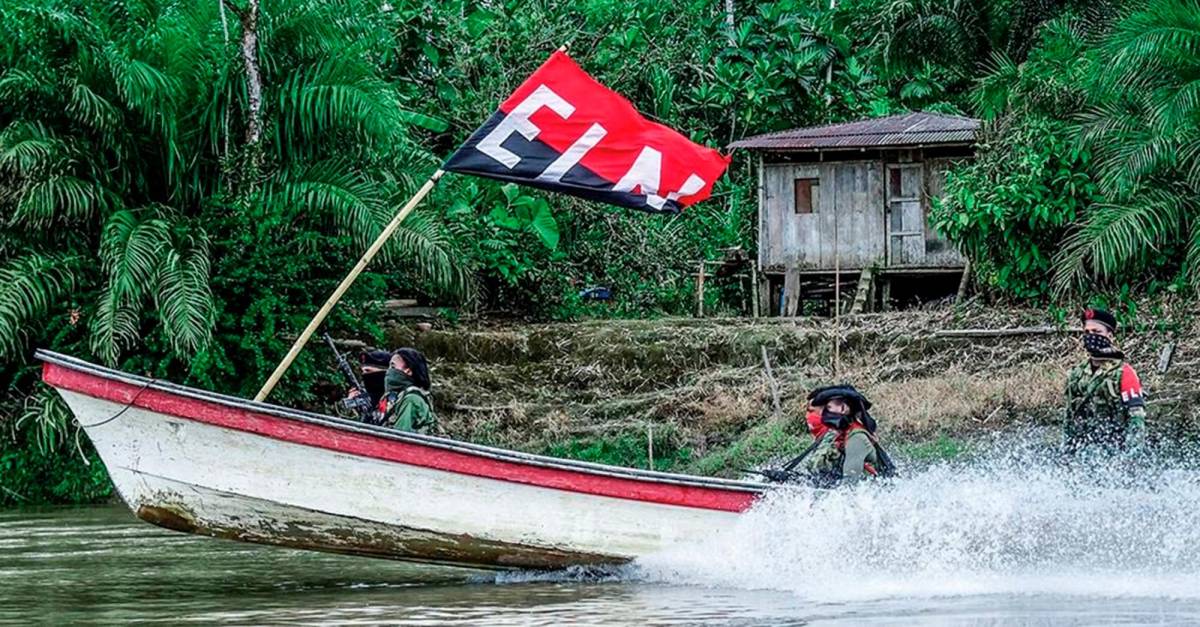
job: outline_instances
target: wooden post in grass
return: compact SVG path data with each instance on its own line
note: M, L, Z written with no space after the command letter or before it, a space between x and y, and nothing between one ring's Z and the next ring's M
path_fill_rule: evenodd
M751 275L749 289L749 297L750 299L752 318L760 318L760 296L759 277L757 269L757 262L751 261Z
M445 172L439 168L418 190L410 200L404 205L383 230L349 273L341 282L293 344L284 358L254 398L257 403L265 400L316 330L322 323L336 304L352 284L386 243L401 223L429 193Z
M652 423L647 423L647 442L648 464L648 470L654 470L653 434L653 427Z
M840 315L840 245L837 214L835 212L834 221L834 239L835 259L834 278L835 282L834 289L834 351L833 372L835 381L840 373L840 342L841 338Z
M697 278L697 317L700 318L704 317L704 295L705 273L705 263L703 259L699 263L699 268Z

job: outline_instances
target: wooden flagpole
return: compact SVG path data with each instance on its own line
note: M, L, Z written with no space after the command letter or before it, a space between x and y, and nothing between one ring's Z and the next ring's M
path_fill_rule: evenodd
M256 402L264 401L276 385L315 331L322 323L336 304L373 258L381 249L401 223L429 193L445 172L439 168L400 210L387 225L359 260L352 270L341 282L293 344L289 351L254 398Z
M347 290L387 241L402 222L433 188L445 172L439 168L402 208L384 229L350 272L342 281L296 340L284 358L254 398L256 402L264 401L293 362L313 334ZM558 47L558 52L565 52L568 48L568 44Z

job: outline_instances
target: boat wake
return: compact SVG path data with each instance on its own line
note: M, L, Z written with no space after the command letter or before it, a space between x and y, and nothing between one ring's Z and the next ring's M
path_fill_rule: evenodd
M733 533L703 545L683 546L639 560L625 575L644 581L732 588L785 590L822 602L990 594L1039 594L1200 599L1200 551L1195 533L1200 512L1200 472L1158 460L1137 465L1109 462L1065 468L1047 461L1045 451L1032 445L1014 450L1009 446L966 462L942 463L916 469L887 486L869 485L828 493L794 490L771 494L740 519Z

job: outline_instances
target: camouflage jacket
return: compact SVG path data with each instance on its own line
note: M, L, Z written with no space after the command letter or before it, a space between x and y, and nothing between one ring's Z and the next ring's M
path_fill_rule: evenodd
M383 424L402 431L415 432L430 435L434 435L437 429L437 418L433 411L428 392L412 385L402 392L388 392L381 401L381 407L384 417Z
M1121 359L1105 360L1094 369L1090 360L1085 361L1069 371L1065 391L1065 412L1063 428L1063 444L1065 452L1074 453L1085 447L1097 446L1112 450L1127 450L1139 448L1144 441L1146 410L1140 380L1132 367Z
M834 430L826 432L812 450L804 459L800 470L816 487L832 487L842 482L849 484L857 482L881 466L878 453L867 430L860 428L849 431L842 447L837 443L838 432ZM867 466L873 469L870 473L866 470Z

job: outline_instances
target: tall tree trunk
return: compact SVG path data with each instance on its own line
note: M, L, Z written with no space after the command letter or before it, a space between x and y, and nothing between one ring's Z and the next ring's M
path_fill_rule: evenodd
M241 27L240 50L246 83L247 103L246 117L244 121L244 138L241 153L233 163L232 186L238 196L244 196L253 189L261 176L262 156L263 114L262 110L263 94L262 74L260 69L258 45L259 40L260 0L247 0L245 8L241 7L232 0L221 0L223 5L237 16Z
M260 15L259 0L248 0L246 11L240 16L242 28L241 49L247 83L248 105L248 118L246 126L245 144L247 149L257 152L261 141L263 123L262 118L262 81L258 57L258 24Z
M832 103L833 97L831 85L832 82L833 66L834 61L832 56L826 68L826 106L829 107ZM837 0L830 0L829 5L830 12L833 12L837 6Z
M735 13L734 0L725 0L725 20L728 33L728 40L731 47L736 47L735 19Z

